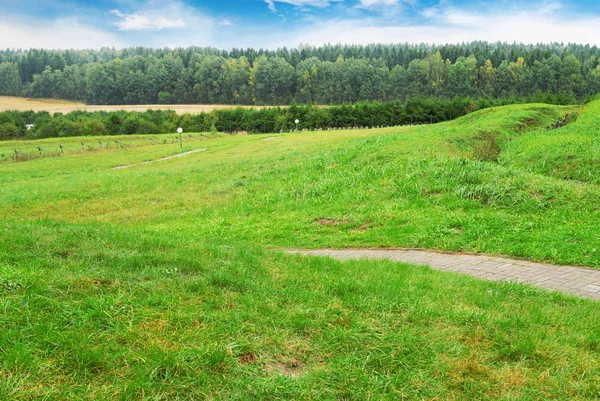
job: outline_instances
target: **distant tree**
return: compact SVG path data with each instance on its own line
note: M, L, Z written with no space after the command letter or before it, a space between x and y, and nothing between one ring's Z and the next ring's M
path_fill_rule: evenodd
M407 71L407 95L411 97L424 96L427 92L428 86L429 64L426 60L415 59L409 63Z
M460 58L449 68L448 79L448 91L449 97L459 96L464 97L472 96L474 93L474 86L471 80L471 73L469 65L465 58Z
M116 80L116 75L117 65L114 61L113 63L103 64L93 64L87 69L86 78L86 103L91 104L118 104L122 103L124 97Z
M406 99L407 94L407 90L408 78L406 69L403 66L397 65L390 71L390 84L388 90L389 91L388 98L391 99L396 99L402 101Z
M556 84L557 75L555 70L553 68L550 60L548 59L534 61L532 72L535 88L545 93L552 91Z
M597 66L597 67L590 70L588 76L589 89L589 93L593 95L599 93L600 93L600 65Z
M196 82L194 89L198 100L202 103L219 103L224 93L224 68L228 62L224 57L211 55L206 57L199 63L194 77Z
M490 98L495 95L496 77L496 71L493 67L491 60L487 59L484 63L479 69L479 75L478 86L479 92L483 98Z
M434 96L442 96L446 90L446 83L448 78L449 68L449 64L445 63L439 51L427 57L427 60L429 68L427 93L423 95Z
M238 59L229 59L222 67L222 95L220 99L222 103L241 104L252 104L252 93L249 85L250 73L251 68L247 58L243 56Z
M474 42L456 45L416 45L400 44L303 46L292 49L234 49L227 51L213 48L161 49L144 48L54 51L44 50L0 50L0 93L24 93L34 96L82 100L107 104L134 104L155 103L170 93L172 103L223 103L248 104L253 102L288 104L293 100L303 103L329 104L367 100L403 99L414 97L452 98L456 95L481 98L540 97L540 93L549 98L558 95L563 99L581 99L596 94L596 74L600 53L597 47L572 44L556 44L531 45ZM15 76L21 81L17 86Z
M320 73L322 63L317 57L313 57L299 62L296 68L296 84L297 82L296 99L302 103L314 103L318 100L317 92L319 87Z
M294 69L285 59L278 57L267 58L263 56L258 58L255 62L251 72L250 82L253 90L254 100L256 104L269 104L274 105L283 104L287 104L292 100L294 91Z
M563 59L560 70L558 81L558 92L565 95L570 95L581 96L583 89L583 77L581 71L581 62L573 55L568 55Z
M343 57L339 57L334 61L323 61L317 71L318 75L318 79L316 83L315 97L314 102L320 104L334 104L342 102L343 94L344 90L341 84L345 69L345 63Z
M46 98L53 98L55 88L57 88L57 74L53 73L49 66L40 74L34 74L32 83L29 88L29 96L33 97Z
M0 94L3 95L15 96L20 95L21 91L21 79L18 66L16 63L10 62L5 63L0 63Z

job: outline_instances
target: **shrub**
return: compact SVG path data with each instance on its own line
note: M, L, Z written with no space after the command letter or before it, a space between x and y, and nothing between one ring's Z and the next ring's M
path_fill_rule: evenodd
M19 131L17 127L15 125L8 122L3 122L5 123L0 124L0 140L5 140L16 139L19 135Z

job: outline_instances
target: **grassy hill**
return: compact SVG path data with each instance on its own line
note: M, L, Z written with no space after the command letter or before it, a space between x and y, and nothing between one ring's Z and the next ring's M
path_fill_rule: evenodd
M173 136L119 139L133 146L81 151L79 142L114 142L114 138L78 138L0 143L0 153L7 155L22 147L54 149L63 144L67 150L23 162L0 162L0 289L2 304L0 340L0 399L96 399L384 399L413 398L586 399L596 397L600 388L598 304L515 284L490 283L418 267L382 262L339 262L280 254L281 247L418 247L502 254L535 260L600 267L598 191L593 144L600 115L600 103L591 103L583 109L537 104L486 109L451 122L427 126L263 136L195 135L183 148L207 150L180 158L116 170L111 167L156 159L180 152ZM581 117L564 128L546 131L547 126L576 111Z
M513 168L517 168L527 172L537 173L563 180L568 180L581 183L600 184L600 102L596 101L587 105L582 109L580 118L575 122L561 129L546 131L540 131L519 138L508 145L503 153L502 163Z

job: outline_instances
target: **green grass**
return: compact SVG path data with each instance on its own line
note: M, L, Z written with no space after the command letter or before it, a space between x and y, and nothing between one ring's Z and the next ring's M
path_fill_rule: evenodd
M579 119L563 128L549 131L541 131L520 138L508 145L502 159L503 164L529 172L537 173L565 180L570 180L598 185L600 181L600 132L600 102L596 101L585 106Z
M291 399L595 399L600 389L598 303L515 284L491 283L414 266L381 261L340 262L281 254L279 247L417 247L485 252L529 259L600 267L598 188L594 179L568 179L556 174L564 160L550 155L560 153L565 136L577 141L600 120L596 102L582 109L578 121L553 132L542 129L576 108L541 105L522 105L483 110L452 122L428 126L279 135L266 142L263 136L208 136L186 142L184 150L203 148L207 151L167 161L115 170L110 167L168 156L179 152L178 144L136 142L134 147L72 152L17 162L11 160L0 163L0 356L0 399L96 400ZM549 171L520 159L525 153L548 155ZM592 151L577 153L590 177L598 175ZM59 139L32 142L26 146L55 147ZM0 153L25 144L0 142Z

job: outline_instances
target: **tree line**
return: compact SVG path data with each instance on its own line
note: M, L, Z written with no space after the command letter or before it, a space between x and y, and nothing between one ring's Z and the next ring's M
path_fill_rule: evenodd
M522 102L526 99L478 100L458 97L451 100L431 98L415 98L402 102L398 101L380 102L362 102L327 107L312 105L293 104L287 107L221 109L197 114L181 114L168 110L148 110L144 112L126 111L96 112L74 111L66 114L28 111L10 111L0 112L0 140L35 139L55 137L117 135L175 133L178 127L182 127L185 132L266 133L277 133L294 131L296 127L295 120L299 120L299 129L317 130L380 127L415 124L435 123L450 120L482 108ZM529 99L537 102L553 99ZM28 124L34 124L31 129L26 128Z
M83 101L89 104L172 104L177 103L287 105L293 102L309 104L337 104L364 101L401 101L418 96L451 99L457 96L486 99L540 96L545 93L576 101L600 93L600 51L597 47L571 44L528 45L476 42L468 44L439 46L417 45L393 45L300 47L296 49L263 50L237 49L226 51L210 48L164 49L135 48L118 50L110 49L74 51L18 50L0 52L0 94Z

